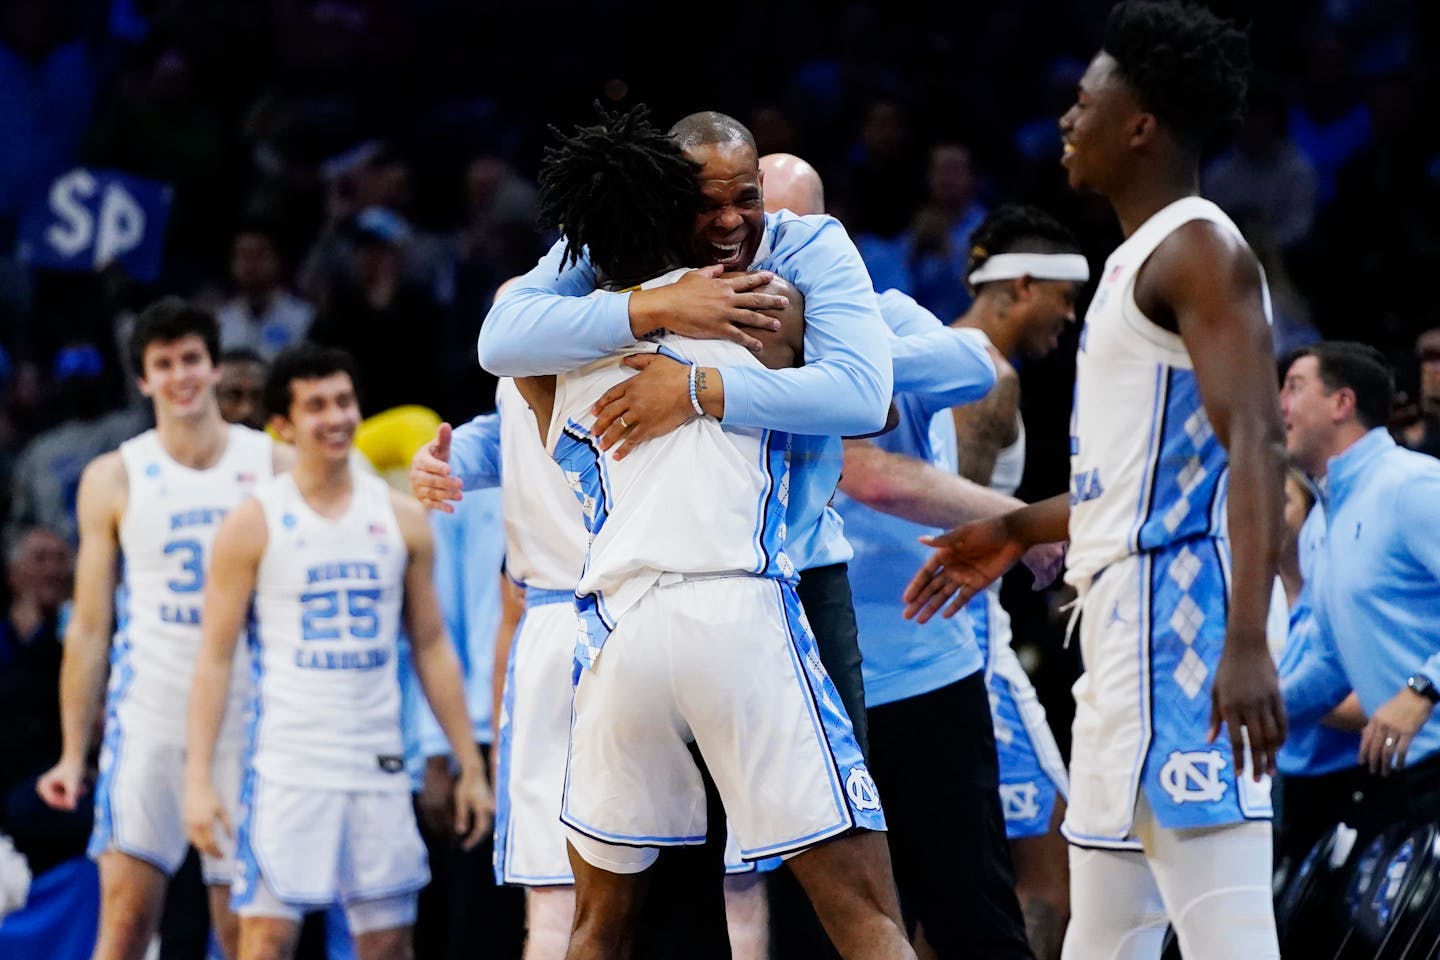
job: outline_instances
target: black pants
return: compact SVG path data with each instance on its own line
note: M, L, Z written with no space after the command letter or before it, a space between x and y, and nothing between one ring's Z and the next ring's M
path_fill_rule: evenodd
M1319 839L1341 821L1355 825L1360 812L1370 775L1360 767L1314 776L1284 775L1276 779L1275 792L1277 801L1274 828L1275 861L1277 865L1287 860L1297 866Z
M893 866L908 927L923 926L925 937L940 958L1033 959L1015 890L1015 878L998 791L998 763L984 675L978 672L959 681L918 696L872 708L869 716L874 758L870 766L884 805Z
M496 885L492 866L493 838L489 837L470 851L462 850L452 837L437 838L422 828L429 860L431 882L420 894L414 936L415 956L420 960L466 960L477 955L477 945L484 944L483 955L494 960L519 960L523 950L525 898L521 888Z

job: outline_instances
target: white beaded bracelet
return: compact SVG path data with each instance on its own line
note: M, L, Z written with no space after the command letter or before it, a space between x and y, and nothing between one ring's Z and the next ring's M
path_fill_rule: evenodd
M705 412L698 399L697 385L698 365L692 363L689 373L689 398L692 406L697 416L705 416Z

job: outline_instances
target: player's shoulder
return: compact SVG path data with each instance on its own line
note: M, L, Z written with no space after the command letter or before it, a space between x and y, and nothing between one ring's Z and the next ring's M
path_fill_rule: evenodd
M765 216L771 258L782 258L793 255L817 244L822 244L832 239L848 238L843 226L836 218L827 214L798 215L786 210L782 210Z
M1160 277L1189 278L1197 282L1213 283L1227 276L1260 278L1260 269L1257 257L1239 231L1226 221L1197 217L1180 224L1157 244L1146 265L1146 271Z
M423 505L412 494L390 487L387 483L386 492L400 530L407 540L412 532L424 530L428 535L429 527L429 518Z
M95 457L82 470L77 496L77 511L87 513L98 510L113 514L117 517L122 513L128 499L129 481L125 460L119 450L112 450Z

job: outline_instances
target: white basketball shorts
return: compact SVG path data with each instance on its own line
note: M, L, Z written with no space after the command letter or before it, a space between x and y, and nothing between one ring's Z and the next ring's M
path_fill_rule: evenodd
M703 784L687 747L695 741L719 790L743 861L793 854L854 828L885 829L880 800L835 688L824 671L794 589L781 581L745 576L682 580L655 587L622 617L593 667L582 672L576 686L562 821L578 834L612 845L650 847L702 843L707 831Z

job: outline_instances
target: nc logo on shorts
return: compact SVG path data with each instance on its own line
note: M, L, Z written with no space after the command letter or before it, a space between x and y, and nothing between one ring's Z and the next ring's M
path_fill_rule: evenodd
M881 806L877 788L866 767L856 765L851 768L845 784L847 794L853 806L860 811L868 811L879 810Z
M1218 749L1210 751L1172 752L1160 772L1160 785L1177 805L1189 802L1216 802L1222 799L1228 786L1220 777L1221 772L1228 766L1228 762Z
M1016 784L1000 784L999 789L1004 819L1008 821L1023 821L1032 820L1040 816L1037 785L1033 781Z

